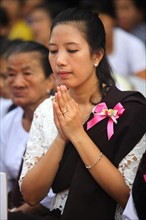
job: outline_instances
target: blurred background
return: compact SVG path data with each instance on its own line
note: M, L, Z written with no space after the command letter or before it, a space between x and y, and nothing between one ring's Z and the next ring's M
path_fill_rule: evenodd
M15 94L12 94L12 89L9 82L13 75L19 75L22 71L16 71L20 68L20 64L28 64L35 69L35 74L40 74L39 69L44 76L46 70L50 74L49 85L44 93L44 99L52 95L55 90L54 79L48 64L48 50L46 50L48 46L51 25L54 18L58 13L67 8L79 6L94 11L100 18L104 25L106 33L106 53L108 61L111 66L113 75L116 81L117 87L122 90L135 90L141 92L146 98L146 14L145 10L146 6L146 0L0 0L0 121L0 140L5 139L3 145L1 140L0 145L1 152L0 157L0 161L4 160L7 176L11 184L11 188L9 192L8 200L10 207L16 206L20 210L30 213L31 208L21 203L21 196L19 200L15 189L18 188L18 179L21 168L21 164L33 116L34 111L39 103L35 103L35 106L31 112L27 111L34 105L31 93L35 94L36 101L41 90L34 90L38 85L34 88L30 80L27 86L31 92L24 98L25 104L19 103L14 99ZM42 65L42 61L40 56L36 57L31 54L28 48L20 54L15 54L18 48L20 53L25 42L30 41L43 45L47 55L46 66ZM17 89L21 89L25 88L25 84L29 77L22 73L17 83ZM14 69L8 77L9 56L13 57ZM12 204L12 197L16 199L18 204ZM23 62L18 62L21 55ZM42 81L38 84L42 87ZM39 68L35 68L37 63ZM32 61L35 60L35 66ZM2 153L3 149L6 153ZM18 207L21 204L21 208ZM45 88L46 83L43 87Z
M66 8L78 6L90 9L94 11L100 15L105 27L107 35L107 55L117 82L117 85L120 89L125 90L131 89L141 91L146 97L146 16L145 12L146 0L69 0L27 0L0 0L0 48L4 44L6 44L6 40L11 41L16 39L33 40L41 43L47 46L49 39L50 28L53 18L61 11ZM1 75L0 80L6 81L6 76Z

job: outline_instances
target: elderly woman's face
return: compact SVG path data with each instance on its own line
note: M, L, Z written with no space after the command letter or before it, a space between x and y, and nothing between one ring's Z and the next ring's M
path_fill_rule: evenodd
M48 86L48 79L45 78L45 74L40 61L40 55L36 52L31 52L27 53L24 53L14 54L9 57L8 62L8 81L10 88L12 96L12 98L15 104L21 106L21 107L36 106L43 101L46 97Z

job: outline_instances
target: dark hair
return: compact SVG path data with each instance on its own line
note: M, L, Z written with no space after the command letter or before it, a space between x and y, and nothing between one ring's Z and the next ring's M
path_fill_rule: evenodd
M97 1L97 2L94 7L93 10L94 11L98 12L99 14L101 13L106 14L111 17L111 18L116 19L116 15L115 11L114 4L113 0L103 0L101 1Z
M142 12L144 17L143 19L146 23L146 15L145 11L146 5L146 1L144 0L132 0L132 1L136 8Z
M89 45L90 50L92 55L96 51L103 49L104 51L106 50L105 46L106 40L105 32L103 24L99 18L98 15L86 9L76 7L74 8L69 8L63 11L57 15L52 24L51 31L52 31L55 26L62 23L66 23L70 22L76 24L78 29L83 33L86 40ZM103 58L100 63L96 69L96 74L99 81L99 88L103 96L105 93L105 87L103 87L103 84L106 84L106 89L112 85L115 85L114 79L112 78L111 73L112 72L109 64L106 57L105 52Z
M4 8L0 7L0 27L7 27L9 24L9 17L6 10Z
M146 5L146 4L145 0L132 0L133 4L139 9L145 10L144 9Z
M41 44L33 41L13 40L15 41L12 41L11 45L8 50L6 56L7 58L12 55L15 54L23 53L27 53L36 52L40 54L40 62L43 68L45 75L46 79L47 78L52 74L52 70L48 59L48 55L49 51L48 48Z
M8 49L10 45L10 42L12 42L5 37L2 37L1 35L0 40L0 57L3 57L6 52Z

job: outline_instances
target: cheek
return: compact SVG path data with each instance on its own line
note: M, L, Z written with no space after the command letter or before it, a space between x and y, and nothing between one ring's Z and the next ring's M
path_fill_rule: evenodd
M48 60L49 60L52 70L54 70L55 67L55 58L50 55L48 56ZM54 72L54 71L53 72Z
M12 89L13 86L13 82L12 81L8 81L8 83L7 83L9 88Z
M38 93L43 93L46 89L46 85L47 85L46 81L43 80L45 79L40 79L42 80L37 80L32 83L32 82L29 83L29 87L35 89L33 90L37 90Z

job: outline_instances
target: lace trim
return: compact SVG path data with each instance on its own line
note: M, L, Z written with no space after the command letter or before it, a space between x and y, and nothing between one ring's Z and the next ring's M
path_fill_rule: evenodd
M53 200L52 207L50 208L51 212L53 209L59 209L61 212L62 215L65 205L68 195L69 191L68 189L66 190L61 192L57 194L56 195L54 199Z
M146 148L146 133L142 138L129 154L120 162L119 166L119 170L123 176L127 185L131 190L134 180L138 167L139 164L143 154L145 152ZM117 207L115 215L115 220L122 220L122 216L123 210L118 204Z

